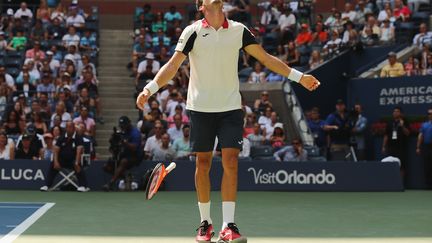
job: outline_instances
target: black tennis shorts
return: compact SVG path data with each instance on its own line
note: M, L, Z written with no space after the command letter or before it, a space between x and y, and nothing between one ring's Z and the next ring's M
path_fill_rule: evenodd
M189 110L187 111L190 119L190 140L192 152L209 152L214 150L215 137L218 137L219 147L222 148L235 148L242 149L243 138L242 136L243 132L244 114L240 108L239 110L235 110L223 112L200 112Z

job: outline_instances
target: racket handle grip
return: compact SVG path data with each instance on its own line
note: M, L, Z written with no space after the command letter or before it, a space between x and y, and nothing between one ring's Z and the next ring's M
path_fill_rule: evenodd
M171 162L167 168L166 166L166 170L168 174L169 173L176 167L176 163L172 162Z

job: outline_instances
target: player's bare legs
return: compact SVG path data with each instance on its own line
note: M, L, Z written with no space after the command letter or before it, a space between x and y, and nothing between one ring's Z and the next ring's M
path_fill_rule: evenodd
M196 161L195 184L197 193L199 212L200 210L201 223L197 230L196 242L203 243L211 242L210 241L214 233L213 229L212 222L210 215L210 195L211 187L209 174L211 166L212 158L212 152L196 152Z
M238 173L238 155L241 150L234 148L223 148L222 151L222 164L224 169L221 187L221 191L222 201L235 202L237 198Z
M196 155L196 162L195 183L198 200L201 203L206 203L210 201L210 193L211 189L209 173L210 171L212 159L212 152L197 152Z

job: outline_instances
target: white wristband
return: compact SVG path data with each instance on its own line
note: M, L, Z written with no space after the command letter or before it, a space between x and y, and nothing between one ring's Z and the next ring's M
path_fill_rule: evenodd
M159 89L159 86L156 81L152 80L154 81L151 81L143 88L148 90L150 91L150 95L152 95L156 93Z
M302 77L303 75L303 73L293 68L291 68L291 72L289 73L288 78L289 79L298 83Z

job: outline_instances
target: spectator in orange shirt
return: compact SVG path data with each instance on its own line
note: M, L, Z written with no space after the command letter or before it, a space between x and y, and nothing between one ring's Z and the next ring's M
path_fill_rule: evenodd
M315 31L312 35L312 38L311 42L315 45L319 46L323 46L328 40L328 34L327 32L323 30L323 24L319 22L316 25Z
M395 6L393 12L395 18L400 21L406 21L410 18L411 12L409 8L403 4L402 0L395 0Z
M297 46L308 45L312 40L312 35L309 29L309 28L308 24L302 24L301 27L301 31L298 35L295 41Z

